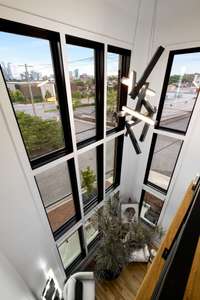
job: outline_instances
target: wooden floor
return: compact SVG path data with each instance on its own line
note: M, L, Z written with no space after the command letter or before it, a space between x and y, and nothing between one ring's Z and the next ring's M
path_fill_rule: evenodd
M96 284L96 300L134 300L137 292L142 282L147 270L147 264L143 263L133 263L131 264L130 264L125 268L117 279L109 282L101 282L97 281Z

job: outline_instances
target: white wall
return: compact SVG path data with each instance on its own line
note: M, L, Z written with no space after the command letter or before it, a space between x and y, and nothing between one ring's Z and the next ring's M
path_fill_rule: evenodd
M139 0L126 0L124 3L119 0L75 0L46 1L48 0L41 1L39 0L30 1L20 0L7 0L5 1L0 1L1 4L10 7L14 8L33 14L44 17L47 19L55 20L82 30L83 29L106 36L130 43L131 44L133 39L133 35L136 19Z
M32 192L27 178L23 171L19 158L8 130L7 123L0 108L0 133L1 137L0 158L0 181L1 185L0 192L1 205L0 216L0 234L1 238L0 249L7 257L12 265L26 283L31 292L39 297L44 287L48 270L52 268L61 286L65 278L61 263L58 256L55 244L48 225L45 227L46 216L43 210L42 205L39 201L39 196L36 190L34 196ZM0 94L1 99L7 100L1 89ZM38 207L36 206L35 201L38 201ZM3 284L0 281L0 286Z
M0 272L1 292L1 298L7 300L19 299L22 300L34 300L35 298L28 288L23 280L19 275L15 269L14 269L12 263L11 265L9 261L1 252L0 254Z
M200 7L200 2L197 0L186 1L188 0L170 0L146 1L142 0L143 10L141 13L142 22L138 25L136 38L134 42L135 46L133 50L133 59L132 64L133 68L140 72L145 66L148 59L159 45L163 45L166 49L154 71L150 79L151 87L156 90L157 94L153 102L158 106L165 73L169 51L173 49L179 49L200 46L200 39L199 35L200 21L199 15ZM200 99L198 99L190 124L180 156L168 193L160 220L160 222L166 229L169 224L177 209L184 195L186 188L197 173L200 173L200 141L198 137L200 125L200 120L198 116L200 104ZM130 141L126 138L123 164L123 168L122 185L124 197L131 196L139 201L141 193L152 135L152 130L149 131L146 141L142 144L142 154L137 156L132 148ZM136 134L140 133L140 128L136 128ZM153 8L154 1L154 14L151 9L151 4ZM145 53L143 48L148 52Z

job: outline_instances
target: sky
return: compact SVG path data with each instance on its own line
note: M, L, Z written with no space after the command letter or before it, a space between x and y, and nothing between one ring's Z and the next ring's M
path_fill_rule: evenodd
M69 63L69 69L70 71L74 71L75 69L79 69L79 74L84 73L86 73L90 75L94 75L94 50L90 48L88 48L77 46L71 45L67 45L67 51ZM108 53L107 58L107 71L108 75L117 75L118 73L118 69L119 55L117 54L112 53Z
M8 63L8 62L13 64L13 70L14 74L18 74L24 72L24 68L17 65L27 64L33 66L28 69L33 70L40 72L44 75L53 73L51 55L49 46L49 42L47 40L39 39L28 37L7 33L0 32L0 62Z
M15 76L19 76L19 74L24 72L24 68L18 65L22 65L26 64L30 65L29 70L33 70L37 72L42 73L42 75L48 75L53 74L52 61L50 49L48 40L41 39L24 36L8 33L0 32L0 62L4 62L5 64L10 63L12 64L12 70ZM94 50L89 48L74 46L70 45L66 45L66 48L69 66L69 70L74 71L75 69L79 69L79 75L83 73L87 73L89 75L94 75ZM118 67L118 55L110 53L108 55L108 75L112 75L117 73Z
M182 74L183 72L189 74L196 73L200 73L200 52L197 52L195 53L179 54L174 56L173 64L172 66L171 75L178 74Z

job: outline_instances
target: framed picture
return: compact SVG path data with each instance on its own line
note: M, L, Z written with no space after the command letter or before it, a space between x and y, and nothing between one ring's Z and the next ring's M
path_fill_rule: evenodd
M122 203L121 206L121 214L122 222L125 223L134 222L138 222L138 216L139 208L139 204L135 202L136 203Z

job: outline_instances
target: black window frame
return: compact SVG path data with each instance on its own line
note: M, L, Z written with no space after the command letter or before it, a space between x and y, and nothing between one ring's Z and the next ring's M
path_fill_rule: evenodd
M121 80L122 78L123 77L128 77L129 75L130 64L131 54L131 50L126 49L110 45L108 45L107 48L107 52L110 53L119 54L120 56L120 67L119 69L121 73L120 76ZM128 88L126 85L120 84L119 89L119 103L117 103L119 112L122 108L122 106L126 106L127 102L128 92ZM106 135L109 135L120 131L124 129L125 123L125 119L123 118L119 118L118 122L118 126L109 130L106 130ZM106 112L106 117L107 115L107 110ZM106 119L106 123L107 125L107 121Z
M160 218L161 213L163 208L163 206L162 207L161 211L159 215L159 217L156 224L155 224L149 220L147 219L148 221L148 222L146 221L147 220L142 217L141 216L141 212L144 200L145 193L148 193L159 199L159 200L163 202L163 205L164 205L165 200L159 198L159 196L155 195L154 195L153 191L148 191L144 189L142 189L141 195L139 203L139 216L144 222L150 224L148 223L149 221L151 224L149 225L156 226L157 226L158 222Z
M175 50L171 50L169 53L166 71L165 74L163 86L160 99L158 110L156 118L156 123L155 128L158 129L170 132L175 133L182 135L185 135L189 126L192 116L194 110L196 105L197 99L199 94L199 90L198 92L189 118L187 126L185 130L186 131L177 129L169 128L160 125L161 121L162 114L165 102L166 94L168 86L170 76L173 63L175 54L176 55L187 54L191 53L200 52L200 47L196 47L192 48L182 49Z
M66 163L68 169L70 180L72 192L74 205L75 209L75 215L69 219L61 226L55 231L53 232L51 224L48 215L47 210L44 204L42 197L36 177L37 175L34 178L40 195L41 201L47 217L52 234L56 242L61 236L62 236L71 228L81 219L81 213L79 197L77 182L75 174L75 166L74 159L72 158L68 160L61 163L60 164ZM61 199L57 201L59 202Z
M38 38L43 39L49 41L49 43L52 59L52 66L54 71L58 102L59 104L61 121L64 138L64 148L45 154L31 160L29 156L19 124L16 115L15 111L8 89L1 67L2 76L3 74L4 81L16 120L29 161L32 169L34 169L54 160L70 153L73 151L72 141L71 130L68 107L67 95L65 81L62 53L61 47L60 34L57 32L33 26L4 19L0 18L0 31L34 38Z
M95 247L99 242L101 239L101 235L99 232L94 239L87 245L88 250L89 254Z
M97 235L90 241L91 242L87 244L87 240L85 237L86 246L88 250L89 253L96 245L100 240L101 238L101 234L98 229ZM87 221L91 218L88 218L85 223L84 225L84 229L86 233L86 225Z
M103 144L100 144L100 145L96 147L89 150L87 151L94 150L95 148L96 154L96 159L97 175L96 173L97 179L97 193L93 198L86 201L84 202L83 200L83 209L85 214L86 214L103 200L103 174L104 170L103 165L104 158L103 149ZM83 153L79 155L83 155L88 152L83 152L85 153ZM80 169L79 171L81 171Z
M56 245L57 247L58 254L60 258L62 264L66 277L68 277L77 267L83 260L86 256L86 250L84 246L84 242L83 231L82 227L80 227L74 231L68 238L64 239L62 243L59 244L61 245ZM74 233L78 232L79 241L81 250L81 252L70 265L66 268L64 266L61 255L59 250L59 246L60 246L69 238L74 234L76 234Z
M66 45L78 46L93 49L94 51L94 56L95 78L95 83L96 95L95 100L96 122L96 135L87 139L84 140L77 143L77 148L79 149L97 141L103 139L104 135L104 53L104 49L105 47L103 43L81 38L67 34L65 37L66 41Z
M122 161L123 153L124 139L124 135L119 135L121 136L115 137L115 156L114 161L115 159L115 163L114 167L115 167L114 173L113 184L111 185L106 189L105 188L105 193L107 194L115 189L120 185L121 175L121 171ZM106 181L106 178L105 179Z
M167 189L166 190L148 181L148 177L150 172L152 160L153 160L154 151L156 143L158 136L159 136L163 135L159 133L153 133L153 135L150 148L147 165L144 180L144 184L150 187L151 187L165 195L166 195L169 189L171 181L173 177L174 172L176 167L177 162L179 158L180 153L183 145L183 140L179 139L178 139L175 137L169 136L172 138L174 138L181 141L181 145L179 151L178 151L176 160L171 174ZM164 134L163 136L165 136Z

